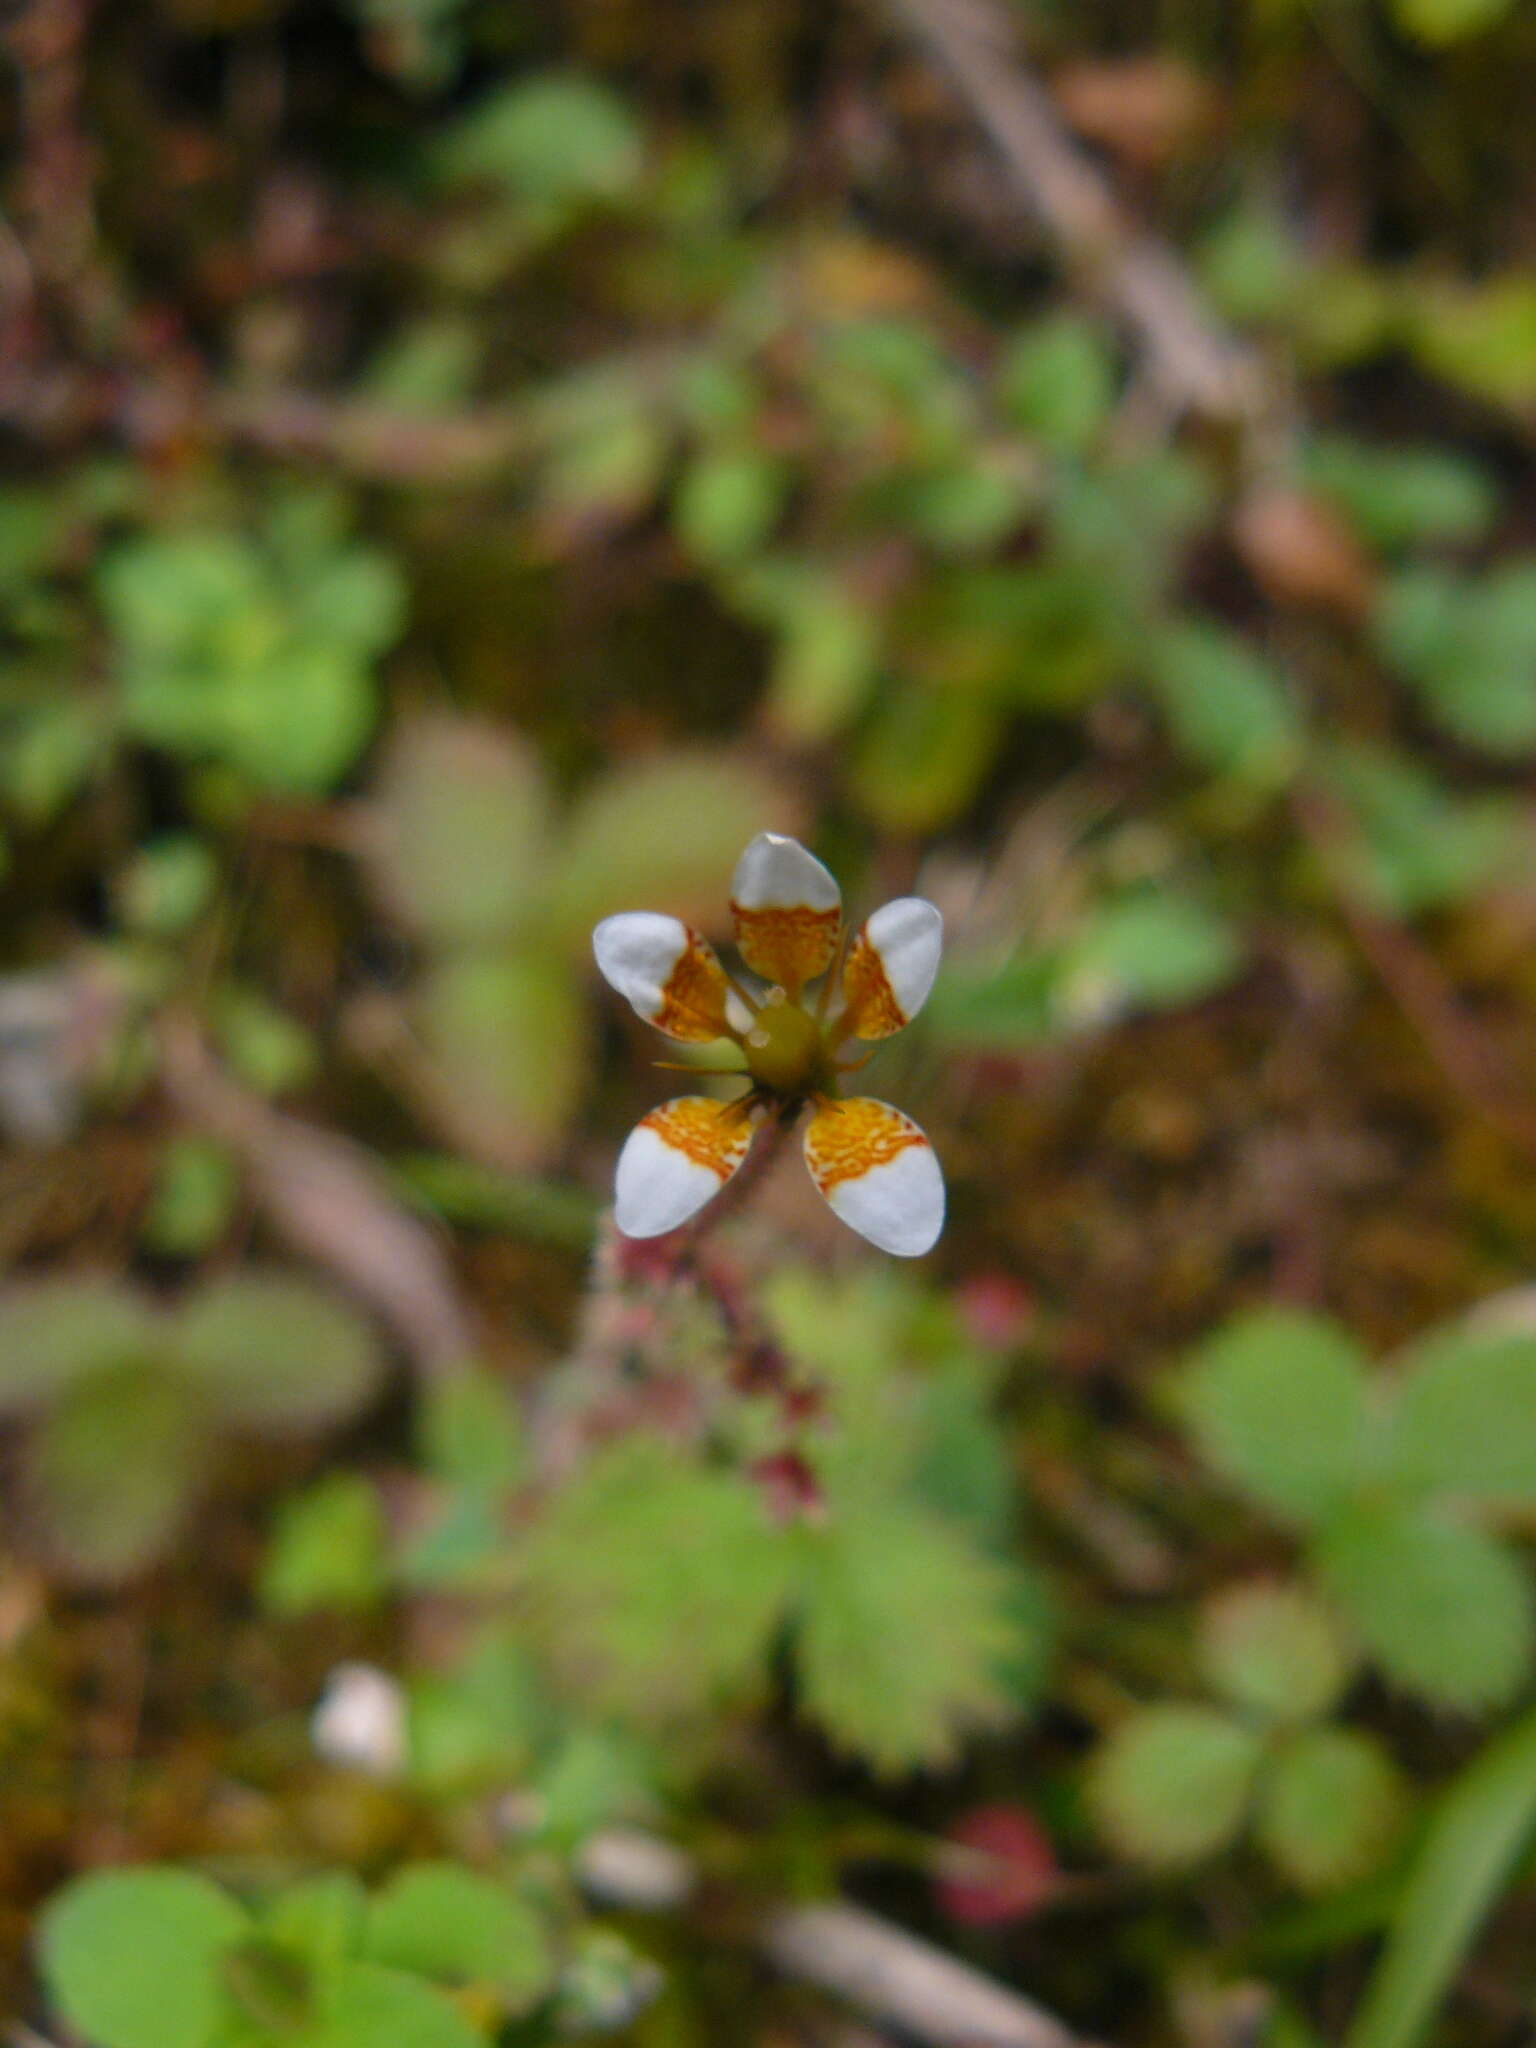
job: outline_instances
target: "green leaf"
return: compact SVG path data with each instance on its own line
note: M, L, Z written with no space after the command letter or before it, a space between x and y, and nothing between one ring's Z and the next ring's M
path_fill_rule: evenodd
M1052 449L1079 453L1092 441L1109 415L1115 396L1115 365L1109 336L1100 324L1070 313L1038 321L1008 342L997 369L997 394L1000 407L1007 416Z
M388 1585L387 1526L377 1489L361 1475L337 1471L281 1504L259 1579L259 1596L269 1613L292 1616L316 1611L368 1609L380 1602Z
M424 1387L418 1406L417 1439L419 1456L436 1477L452 1485L495 1493L516 1486L526 1474L527 1454L520 1416L508 1383L493 1372L474 1370L439 1378Z
M1219 1472L1287 1519L1309 1523L1336 1506L1358 1480L1365 1447L1367 1422L1365 1360L1345 1331L1324 1318L1282 1309L1258 1309L1235 1318L1205 1342L1187 1369L1180 1388L1186 1422L1204 1459Z
M368 1907L365 1949L371 1960L448 1984L480 1983L494 1987L509 2004L524 2005L547 1987L552 1975L552 1960L543 1922L530 1905L503 1885L450 1862L412 1864L397 1873Z
M1349 1659L1327 1612L1298 1587L1277 1583L1234 1586L1205 1603L1200 1616L1199 1655L1207 1679L1232 1705L1268 1720L1302 1722L1320 1717L1336 1703L1349 1676Z
M0 1414L19 1414L40 1407L83 1378L154 1355L164 1345L164 1324L150 1303L123 1282L87 1273L20 1281L9 1286L0 1298Z
M1136 1860L1161 1866L1194 1862L1226 1846L1236 1835L1249 1805L1262 1748L1258 1735L1219 1711L1205 1706L1166 1704L1145 1708L1125 1720L1099 1749L1091 1767L1088 1790L1093 1809L1105 1834L1121 1852Z
M547 787L535 752L510 729L484 721L434 716L409 720L396 735L363 821L362 847L382 894L398 916L424 935L443 941L486 940L509 934L538 902L546 877L551 819Z
M565 1134L587 1069L590 1022L569 965L549 952L532 946L489 953L453 953L431 966L416 994L416 1007L424 1042L452 1098L456 1137L469 1149L488 1128L496 1155L533 1156Z
M1503 1704L1526 1679L1536 1641L1531 1589L1525 1568L1500 1544L1483 1531L1429 1510L1382 1502L1351 1507L1327 1526L1318 1544L1315 1559L1329 1591L1353 1623L1365 1645L1392 1678L1438 1704L1473 1711Z
M1241 966L1244 949L1228 921L1195 898L1168 890L1136 890L1094 909L1076 929L1058 961L1054 1006L1064 1020L1079 1024L1104 1022L1134 1010L1175 1008L1200 1000L1231 980Z
M428 1790L450 1793L495 1789L526 1777L535 1745L542 1733L545 1707L528 1651L520 1638L501 1626L485 1628L456 1669L417 1679L409 1689L408 1740L412 1777Z
M789 483L783 462L752 447L710 449L702 452L688 467L678 484L673 503L673 522L681 544L701 563L721 565L738 562L764 546L778 521Z
M979 697L961 691L895 685L878 696L850 767L852 793L872 820L890 830L919 833L937 829L967 807L995 760L1003 723L1002 712Z
M1521 820L1517 808L1502 794L1457 797L1409 757L1378 747L1355 743L1328 751L1323 771L1356 827L1353 843L1343 847L1347 883L1373 904L1401 917L1463 900L1514 864L1521 847Z
M1385 660L1413 685L1442 727L1464 743L1501 758L1523 758L1536 748L1536 562L1521 558L1474 579L1433 565L1419 563L1403 570L1383 588L1374 630Z
M662 1441L638 1435L603 1448L549 1503L539 1524L526 1536L522 1562L533 1623L559 1670L589 1708L661 1721L704 1712L719 1698L762 1687L769 1649L790 1592L790 1544L770 1523L756 1488L730 1473L700 1469Z
M1408 302L1411 350L1427 369L1487 403L1523 409L1536 397L1536 283L1523 268L1513 267L1476 284L1447 282L1414 290ZM1445 0L1448 5L1508 4L1508 0ZM1420 0L1420 4L1435 5L1438 0Z
M135 929L162 938L173 938L190 928L207 905L218 882L218 866L210 847L188 833L166 834L139 847L116 883L116 895L123 920Z
M1522 1507L1536 1504L1536 1337L1452 1328L1430 1335L1404 1354L1385 1457L1392 1475L1405 1484L1490 1505Z
M104 1370L74 1385L34 1430L24 1446L25 1488L32 1516L39 1525L47 1546L66 1567L84 1578L109 1583L128 1577L155 1559L178 1529L203 1478L205 1414L193 1391L163 1369L146 1365Z
M724 913L731 875L743 845L760 829L785 829L786 796L764 772L741 757L677 752L623 767L597 783L578 801L567 823L552 888L551 916L555 929L585 953L593 924L610 912L649 907L717 927Z
M1359 1881L1380 1867L1400 1839L1407 1811L1407 1790L1397 1769L1375 1738L1349 1729L1325 1728L1301 1731L1287 1740L1261 1783L1256 1823L1257 1838L1276 1864L1304 1891L1325 1890Z
M1287 780L1299 763L1303 742L1302 723L1280 673L1241 637L1208 621L1190 619L1169 624L1156 634L1148 651L1149 677L1177 747L1195 764L1216 774L1268 785Z
M228 1422L270 1433L308 1432L347 1419L369 1404L383 1379L384 1363L378 1342L364 1317L334 1293L297 1275L246 1269L209 1281L188 1297L175 1326L176 1350L185 1367Z
M304 1959L261 1938L241 1943L224 1953L221 1980L237 2016L233 2031L242 2032L248 2026L287 2041L303 2032L313 2015L313 1977ZM214 2048L228 2048L228 2031L221 2029Z
M366 1961L344 1960L320 1981L317 2018L304 2034L299 2048L485 2048L485 2038L444 1994L407 1972Z
M1506 19L1513 11L1515 0L1392 0L1393 11L1399 26L1422 43L1438 48L1487 31Z
M1485 1748L1439 1797L1412 1862L1382 1952L1345 2040L1344 2048L1418 2048L1463 1966L1482 1924L1506 1888L1536 1829L1536 1714L1527 1714Z
M220 1967L227 1952L250 1932L242 1909L210 1882L189 1872L144 1867L100 1871L74 1881L45 1908L40 1925L41 1968L51 2001L67 2024L101 2048L206 2048L224 2005Z
M777 555L736 570L728 587L731 598L748 617L771 629L776 639L763 711L773 732L800 745L821 741L845 729L870 697L881 653L882 622L878 609L856 592L849 579L817 563Z
M618 97L593 79L574 73L546 72L500 89L459 120L440 146L437 159L442 177L453 183L486 181L502 184L527 201L561 205L622 199L635 187L642 169L642 137L633 116Z
M1497 513L1497 493L1486 470L1465 456L1434 445L1371 444L1341 435L1318 436L1305 451L1307 480L1343 510L1353 527L1369 542L1386 553L1434 543L1473 543L1485 537Z
M261 1095L274 1097L300 1089L314 1079L319 1067L319 1054L314 1037L302 1024L252 989L235 986L223 989L215 1005L214 1016L220 1050L235 1073Z
M328 1969L346 1956L356 1953L361 1944L367 1900L361 1884L349 1873L337 1872L316 1875L286 1887L263 1916L262 1931L271 1941L304 1960L319 1972Z
M884 1774L945 1763L972 1731L1007 1721L1014 1707L1001 1675L1006 1662L1023 1654L1010 1573L939 1518L905 1502L856 1502L808 1535L794 1656L800 1708L838 1746Z
M227 1227L239 1196L240 1170L230 1148L218 1140L192 1133L173 1138L160 1155L150 1201L140 1230L145 1245L164 1256L190 1257L207 1250Z

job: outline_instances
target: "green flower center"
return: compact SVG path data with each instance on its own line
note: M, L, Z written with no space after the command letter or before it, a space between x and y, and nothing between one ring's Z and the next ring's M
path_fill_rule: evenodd
M782 990L772 990L745 1037L744 1046L748 1069L754 1081L780 1094L804 1092L821 1079L825 1060L822 1034L817 1022L798 1005L790 1002Z

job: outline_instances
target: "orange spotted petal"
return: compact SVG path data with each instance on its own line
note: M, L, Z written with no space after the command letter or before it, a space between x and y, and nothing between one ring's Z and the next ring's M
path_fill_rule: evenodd
M841 900L838 885L827 869L797 841L782 835L761 832L747 847L738 863L732 883L731 904L739 950L752 971L796 996L804 983L825 972L833 958L841 926Z
M893 900L871 915L853 942L843 973L844 1014L842 1027L846 1034L867 1040L882 1039L902 1029L926 1002L937 972L942 944L943 919L936 907L923 899L912 897Z
M644 1117L627 1138L616 1171L615 1220L620 1231L632 1238L650 1238L674 1229L694 1215L728 1182L749 1154L754 1128L732 1105L701 1096L686 1096L668 1102Z
M917 1256L929 1250L941 1232L946 1211L943 1175L929 1142L917 1124L899 1110L872 1098L851 1098L843 1102L821 1104L808 1125L804 1141L805 1159L816 1187L839 1218L879 1248L898 1256Z
M674 917L648 911L609 916L596 927L593 937L595 958L606 981L629 1000L636 1013L672 1038L692 1042L707 1042L732 1033L727 1013L728 988L722 968L706 938Z

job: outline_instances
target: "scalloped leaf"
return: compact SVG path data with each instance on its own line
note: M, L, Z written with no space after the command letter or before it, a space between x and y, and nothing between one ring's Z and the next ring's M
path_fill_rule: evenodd
M1303 1890L1322 1891L1358 1881L1380 1868L1400 1840L1409 1805L1406 1784L1394 1763L1375 1738L1351 1729L1325 1728L1302 1731L1287 1741L1262 1780L1256 1817L1256 1836L1275 1864Z
M1227 1846L1237 1835L1249 1805L1262 1752L1261 1736L1221 1711L1204 1705L1160 1704L1144 1708L1124 1721L1099 1749L1091 1764L1088 1787L1090 1801L1102 1830L1117 1849L1136 1861L1171 1866L1197 1861Z
M550 798L542 768L532 748L512 729L484 720L426 715L405 723L392 743L363 824L362 847L379 890L401 920L437 943L492 939L509 934L541 896L548 867L551 820Z
M567 822L551 883L550 917L554 928L574 947L586 950L593 924L609 913L643 908L664 911L717 930L725 922L732 871L743 848L759 830L794 831L801 807L767 775L744 759L726 754L676 753L621 768L591 788L577 803Z
M164 1550L181 1525L204 1476L207 1412L193 1389L160 1368L131 1366L96 1374L72 1387L30 1434L23 1451L23 1482L29 1513L45 1545L67 1570L93 1582L114 1583L144 1568Z
M1536 1336L1452 1329L1432 1334L1405 1354L1388 1438L1387 1459L1393 1476L1410 1485L1492 1505L1525 1506L1536 1504Z
M548 1646L554 1664L587 1707L663 1721L701 1713L721 1697L760 1688L766 1677L768 1652L790 1596L791 1546L769 1520L757 1489L731 1473L701 1469L661 1440L637 1435L604 1448L555 1497L525 1543L523 1566L533 1625Z
M1437 1704L1472 1711L1496 1706L1510 1697L1527 1677L1536 1645L1536 1623L1528 1574L1504 1546L1482 1530L1427 1508L1384 1502L1353 1506L1329 1525L1316 1545L1316 1562L1328 1589L1351 1620L1367 1648L1391 1677Z
M176 1322L176 1347L185 1368L226 1421L271 1434L305 1433L348 1419L364 1409L384 1378L383 1352L367 1320L338 1295L298 1274L244 1270L210 1281L188 1297Z
M1345 1330L1325 1318L1285 1309L1259 1309L1233 1319L1203 1345L1185 1371L1179 1388L1186 1422L1205 1460L1262 1504L1291 1520L1308 1523L1323 1515L1346 1495L1359 1476L1367 1431L1366 1360Z
M101 2048L205 2048L225 2007L222 1979L223 1959L251 1930L241 1907L206 1879L185 1871L138 1867L98 1871L72 1882L45 1908L40 1925L40 1965L53 2005L70 2027Z
M1228 1588L1205 1603L1200 1614L1198 1649L1202 1668L1211 1686L1236 1707L1276 1722L1309 1721L1327 1712L1338 1700L1350 1673L1350 1660L1329 1613L1299 1586L1278 1583L1255 1583Z
M155 1308L131 1286L105 1275L66 1275L18 1282L8 1287L0 1301L0 1414L19 1414L44 1405L79 1380L153 1354L164 1342L164 1324Z
M806 1567L794 1654L801 1706L837 1746L888 1774L953 1758L966 1734L1008 1720L1014 1705L1004 1674L1008 1664L1024 1656L1023 1611L1013 1603L1014 1576L939 1517L906 1502L857 1502L806 1537Z

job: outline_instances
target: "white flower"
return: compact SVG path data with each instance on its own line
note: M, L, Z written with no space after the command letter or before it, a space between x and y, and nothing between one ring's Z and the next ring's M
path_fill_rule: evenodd
M900 1030L923 1005L935 980L942 943L942 915L923 898L897 898L869 917L842 954L841 892L828 870L792 838L764 832L750 843L737 865L730 898L737 945L746 967L767 986L759 992L728 975L704 936L667 914L637 911L608 917L594 931L598 968L641 1017L674 1039L697 1044L732 1038L744 1053L750 1090L730 1104L697 1095L677 1098L644 1117L626 1141L617 1166L615 1218L628 1237L656 1237L683 1224L729 1181L748 1156L757 1124L766 1114L791 1119L811 1106L803 1150L814 1183L837 1215L881 1249L905 1257L930 1250L943 1226L945 1203L943 1176L927 1138L905 1113L871 1097L838 1098L839 1078L865 1061L840 1057L851 1041L879 1041Z
M360 1662L343 1662L332 1669L311 1721L311 1738L316 1752L328 1762L383 1778L395 1776L404 1768L406 1757L406 1710L403 1690L396 1680L376 1667Z

